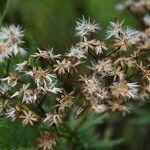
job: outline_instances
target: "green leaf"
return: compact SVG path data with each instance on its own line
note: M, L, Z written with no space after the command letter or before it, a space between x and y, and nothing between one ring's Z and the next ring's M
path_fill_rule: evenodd
M90 128L95 126L96 125L102 124L104 121L104 119L108 118L109 114L108 116L108 113L106 113L101 116L96 116L93 114L90 115L84 123L80 126L79 131L83 132L84 131L90 129Z

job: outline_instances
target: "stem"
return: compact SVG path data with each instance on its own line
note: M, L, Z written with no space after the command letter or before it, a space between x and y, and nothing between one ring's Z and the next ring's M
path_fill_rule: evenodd
M46 93L38 104L41 106L46 98L47 96L47 95Z
M11 57L8 61L8 64L7 65L5 77L7 77L9 73L10 66L11 62Z
M119 46L118 48L107 55L106 55L105 59L106 58L115 53L121 48Z
M40 117L45 117L45 111L40 105L38 102L35 102L37 106L37 108L38 108L40 112L38 112L39 114L38 115L42 116Z
M89 50L89 55L97 61L99 59L95 56L94 56Z
M137 71L127 78L129 80L130 79L138 73L141 71L139 70Z
M81 118L74 131L76 131L82 124L87 118L87 117L89 113L89 109L87 109L83 114Z

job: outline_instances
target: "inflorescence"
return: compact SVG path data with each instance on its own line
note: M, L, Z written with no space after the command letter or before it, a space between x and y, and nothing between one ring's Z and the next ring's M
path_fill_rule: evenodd
M76 22L76 35L80 40L70 48L66 54L54 54L52 49L44 49L37 48L37 52L29 56L29 59L14 66L13 71L9 70L8 75L0 79L0 115L13 121L20 119L24 125L37 125L37 123L42 123L49 127L54 126L59 127L59 124L63 123L67 115L65 109L70 108L74 113L74 117L77 118L81 116L84 111L91 111L97 114L102 114L106 112L121 112L124 116L131 112L130 108L127 104L133 101L138 102L149 97L150 91L150 76L148 51L150 48L150 20L148 15L144 16L144 21L147 26L145 30L140 31L124 26L124 21L120 22L118 20L115 22L111 22L106 32L106 40L94 38L96 32L100 31L101 29L98 24L97 24L89 18L88 19L84 18ZM24 55L28 52L23 48L24 44L23 37L24 37L24 33L20 27L12 25L7 27L2 27L0 31L0 60L2 63L13 58L16 54ZM39 144L39 148L48 149L52 149L52 145L55 145L57 138L57 130L52 133L42 133L38 140ZM50 107L49 111L44 110L44 101L51 101L51 96L55 96L55 103ZM131 5L132 1L128 0L123 6L135 11L137 6ZM82 71L83 67L86 71ZM79 100L75 98L79 96Z

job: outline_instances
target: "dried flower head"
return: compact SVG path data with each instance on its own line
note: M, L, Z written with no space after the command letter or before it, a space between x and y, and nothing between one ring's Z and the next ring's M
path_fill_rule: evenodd
M117 82L114 82L112 86L111 87L111 92L114 97L119 98L121 97L126 98L133 98L137 97L138 93L138 89L139 85L136 84L138 83L129 83L125 81L121 81Z
M44 150L52 150L53 149L52 146L55 145L56 145L56 134L44 133L43 132L37 140L38 140L38 148L42 148Z
M8 107L6 110L6 114L5 112L6 118L10 118L12 120L10 121L15 121L16 119L20 114L20 109L17 105L15 108L11 107Z
M110 25L107 30L107 34L106 38L108 39L112 37L118 38L119 36L120 38L120 35L124 34L123 31L123 23L124 21L121 22L121 23L117 20L116 24L115 22L110 22Z
M95 73L100 74L103 76L109 75L112 71L113 67L112 69L112 63L111 59L106 60L98 61L98 63L97 64L93 64L93 67L91 67L92 71L93 69Z
M103 104L93 104L91 108L95 113L100 114L105 112L106 110L107 112L107 106Z
M55 67L54 72L58 72L58 74L65 74L65 72L70 72L70 68L72 67L71 61L64 59L62 61L56 60L57 64L54 65L54 69Z
M128 107L123 104L125 102L123 100L119 99L118 100L108 101L107 101L109 105L109 107L108 107L112 112L117 111L118 111L122 112L123 116L124 116L129 113L130 113L130 111Z
M28 72L26 72L26 75L28 75L32 77L33 77L34 80L37 85L37 87L44 86L42 85L47 83L48 84L52 83L52 82L56 76L51 74L49 74L49 69L44 70L40 67L37 68L35 67L32 68L34 69Z
M55 114L50 113L48 114L46 114L46 118L44 119L44 123L48 124L46 125L52 126L53 124L57 126L62 122L62 115L54 113Z
M35 121L36 123L38 120L38 116L36 115L31 111L22 110L24 111L22 111L23 113L24 114L19 117L23 119L23 125L29 125L27 124L33 125Z
M58 111L60 112L64 112L65 108L70 107L73 105L73 99L76 97L73 96L74 94L73 90L72 92L68 93L64 92L62 93L60 98L57 98L57 101L60 103L54 106L58 107Z
M1 81L5 83L9 86L12 87L16 86L19 80L21 79L19 75L15 73L10 73L10 76L9 76L5 78L1 79Z
M22 98L22 102L26 102L28 104L35 103L35 102L37 98L37 94L36 90L29 89L30 84L23 84L21 89L20 90L15 92L11 97L12 98L17 97L15 96L20 96L24 97Z
M76 21L76 28L75 26L76 34L77 36L82 37L90 35L90 34L95 32L100 29L98 25L99 24L96 24L94 20L92 23L90 18L89 18L86 20L84 16L83 16L82 20Z
M66 56L79 59L80 61L80 59L84 59L88 57L85 56L85 51L76 46L72 46L69 51L69 54L68 52Z
M21 63L16 64L16 66L15 70L19 72L25 71L26 69L30 67L30 59L29 61L25 61Z

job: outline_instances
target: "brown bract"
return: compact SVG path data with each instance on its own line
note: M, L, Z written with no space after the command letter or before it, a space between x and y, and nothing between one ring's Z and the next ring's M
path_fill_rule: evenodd
M42 148L44 150L52 150L53 149L52 146L56 145L56 138L57 140L56 134L52 133L51 134L49 133L42 133L38 139L37 138L38 144L38 148Z

